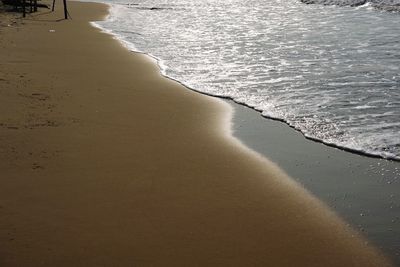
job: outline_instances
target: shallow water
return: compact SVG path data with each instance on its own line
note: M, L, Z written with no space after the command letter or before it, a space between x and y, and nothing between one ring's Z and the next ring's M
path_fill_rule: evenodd
M283 120L306 136L333 145L388 158L400 158L400 26L400 15L396 13L382 12L367 6L357 8L303 4L295 0L246 1L238 0L225 1L207 0L199 1L177 0L154 0L148 1L104 0L109 3L114 3L109 20L97 24L111 31L125 41L132 48L152 55L159 59L164 73L194 89L208 94L228 97L261 111L264 116Z

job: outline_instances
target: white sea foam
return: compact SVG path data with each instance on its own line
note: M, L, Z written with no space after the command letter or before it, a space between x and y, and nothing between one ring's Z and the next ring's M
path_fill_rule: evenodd
M110 19L95 24L113 34L131 50L147 53L157 59L163 74L180 81L193 89L212 95L228 97L261 111L263 115L285 121L308 137L328 144L383 157L400 159L400 77L399 73L400 59L400 15L365 9L329 7L303 4L295 0L272 0L267 3L257 0L244 1L232 0L223 2L215 0L194 1L182 0L150 0L134 3L127 0L121 0L116 4L112 4Z

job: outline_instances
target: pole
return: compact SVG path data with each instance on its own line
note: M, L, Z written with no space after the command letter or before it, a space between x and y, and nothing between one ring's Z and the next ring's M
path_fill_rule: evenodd
M67 4L66 0L63 0L64 8L64 15L65 19L68 19L68 15Z
M25 6L26 2L25 1L27 0L23 0L22 3L23 15L24 19L26 17L26 13Z
M53 13L55 9L55 0L53 0L52 11Z

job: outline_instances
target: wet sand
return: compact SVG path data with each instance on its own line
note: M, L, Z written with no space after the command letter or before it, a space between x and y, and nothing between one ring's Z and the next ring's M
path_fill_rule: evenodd
M234 135L244 142L248 146L276 163L299 183L328 205L350 224L393 259L397 267L400 265L400 162L364 156L348 152L306 139L303 135L282 122L264 118L257 112L249 108L230 102L234 106L233 127Z
M195 93L175 82L162 77L156 65L146 56L129 52L111 37L90 26L88 21L103 19L107 13L106 5L70 2L70 13L73 20L63 21L61 12L36 14L10 26L2 26L0 38L0 143L0 266L247 266L390 266L388 262L331 211L267 159L248 149L231 135L231 107L220 100Z

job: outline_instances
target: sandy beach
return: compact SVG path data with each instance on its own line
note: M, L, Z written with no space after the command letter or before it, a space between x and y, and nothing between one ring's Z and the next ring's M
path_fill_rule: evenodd
M107 14L107 6L102 4L69 2L72 20L62 20L61 3L53 14L44 9L24 19L14 18L1 14L0 45L0 266L308 266L392 266L384 257L328 208L267 159L247 148L231 134L232 107L220 100L196 93L171 80L162 77L155 62L144 55L130 52L110 36L91 26L88 21L103 20Z

